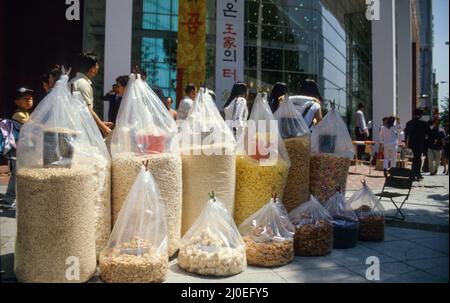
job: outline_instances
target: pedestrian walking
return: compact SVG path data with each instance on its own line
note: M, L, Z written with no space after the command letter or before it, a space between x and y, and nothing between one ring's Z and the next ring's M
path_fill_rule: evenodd
M355 135L356 141L366 141L369 135L369 133L365 118L363 111L364 107L364 104L360 103L358 103L356 114L355 119L356 117L355 126ZM362 157L365 151L365 145L358 145L357 148L357 159L362 161Z
M413 154L412 173L415 181L419 181L424 178L421 173L422 160L422 156L426 153L426 139L430 131L430 129L427 124L427 122L421 120L423 113L421 109L415 109L413 119L407 122L405 130L405 135L407 143L408 148L412 150Z
M440 128L440 119L435 119L432 126L431 130L428 136L428 155L429 167L430 175L436 175L441 162L441 156L444 145L444 140L445 136L444 132Z
M442 155L443 164L444 168L443 174L449 175L449 126L448 122L447 122L444 129L445 134L444 141L444 145Z

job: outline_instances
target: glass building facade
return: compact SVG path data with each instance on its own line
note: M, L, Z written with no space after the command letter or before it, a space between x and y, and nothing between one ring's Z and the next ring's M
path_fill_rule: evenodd
M245 79L253 95L258 89L270 90L273 84L280 81L288 83L290 94L295 94L300 81L306 79L315 79L328 106L333 100L352 130L352 122L357 103L361 102L366 104L367 116L372 116L372 100L371 31L370 22L365 19L365 0L245 0ZM147 71L149 84L160 87L167 96L176 97L176 62L178 19L178 0L138 0L133 3L133 23L132 64L138 64ZM215 1L207 1L206 75L207 86L214 89L215 81ZM261 61L256 60L260 55Z

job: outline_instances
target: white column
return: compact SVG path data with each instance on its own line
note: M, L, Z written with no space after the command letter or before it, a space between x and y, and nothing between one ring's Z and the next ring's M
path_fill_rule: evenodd
M412 118L412 69L412 15L411 0L395 0L396 7L397 43L397 50L398 54L397 63L398 83L397 90L398 97L397 114L400 118L403 128L407 122Z
M372 37L373 81L373 134L374 140L379 140L379 129L382 123L382 118L389 115L396 114L396 53L395 20L395 2L392 0L380 0L380 20L376 20L372 21Z
M106 0L105 40L104 76L104 95L108 92L118 76L131 74L131 54L132 32L132 20L133 0Z

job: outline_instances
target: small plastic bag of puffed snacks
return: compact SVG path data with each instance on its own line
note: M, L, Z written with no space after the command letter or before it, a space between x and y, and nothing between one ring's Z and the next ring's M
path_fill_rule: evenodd
M295 228L290 221L288 214L284 206L275 195L274 195L266 205L261 208L255 213L248 218L240 225L239 230L243 238L246 245L247 264L265 267L271 267L285 265L289 263L293 260L294 256L293 237L295 232Z
M312 194L309 201L301 205L289 213L290 220L296 226L296 230L294 238L294 250L297 255L306 256L321 256L326 255L331 252L333 245L333 220L329 213Z
M164 281L168 271L168 230L165 212L165 205L162 200L158 187L147 166L142 167L129 193L116 221L107 246L100 254L99 266L102 278L105 282L118 283L155 283Z
M221 276L230 276L240 273L245 270L247 265L245 249L245 244L231 216L224 205L219 199L215 197L213 192L210 196L210 198L200 215L184 236L181 241L178 257L178 266L184 270L202 275Z

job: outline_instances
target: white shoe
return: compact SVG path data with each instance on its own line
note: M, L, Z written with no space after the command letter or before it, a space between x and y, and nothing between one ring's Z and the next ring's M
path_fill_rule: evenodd
M10 205L6 207L10 210L16 210L16 202L14 202Z

